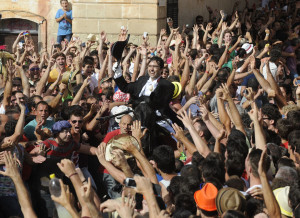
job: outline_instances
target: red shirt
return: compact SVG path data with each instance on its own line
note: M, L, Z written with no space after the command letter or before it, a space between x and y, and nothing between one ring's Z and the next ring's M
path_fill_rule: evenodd
M286 143L281 143L283 144L279 145L285 148L288 149L288 142L284 142Z
M118 135L122 133L121 132L120 129L115 130L108 133L107 134L103 140L104 143L108 143L113 137Z

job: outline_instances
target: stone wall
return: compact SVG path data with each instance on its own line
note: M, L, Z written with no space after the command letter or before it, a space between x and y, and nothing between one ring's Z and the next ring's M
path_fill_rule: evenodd
M107 32L108 38L109 40L113 41L117 40L121 25L122 26L126 27L131 35L130 41L137 44L141 43L142 36L144 32L148 32L151 45L155 45L160 29L164 27L166 16L166 7L160 7L158 4L158 0L74 0L73 5L73 32L81 38L85 38L90 33L97 34L104 30Z
M206 6L210 6L213 10L216 9L221 9L225 10L226 13L231 14L234 3L238 0L178 0L178 24L181 28L184 24L188 24L191 26L195 23L195 19L197 15L201 15L206 19L207 19L209 15ZM249 6L252 6L255 2L257 6L258 4L259 0L248 0L249 2ZM242 10L245 6L245 1L240 1L239 10Z
M80 36L84 42L89 33L99 34L103 29L107 32L109 40L113 41L117 40L121 25L127 27L131 36L130 41L137 44L141 43L143 33L148 32L151 45L155 45L161 28L165 28L166 24L166 6L160 6L159 3L163 0L69 0L71 6L73 11L73 34ZM39 24L39 47L50 46L52 42L56 42L56 37L58 25L55 20L55 15L58 9L61 8L59 0L1 0L1 7L0 11L3 19L10 18L18 18L30 20ZM207 16L206 3L213 8L223 8L227 11L230 12L234 3L232 0L179 0L179 25L188 24L192 25L196 16L201 13L205 18Z

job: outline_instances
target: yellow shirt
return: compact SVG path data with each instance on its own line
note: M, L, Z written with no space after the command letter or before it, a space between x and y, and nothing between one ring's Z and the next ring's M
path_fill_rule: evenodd
M54 69L50 71L48 81L48 83L52 83L55 82L58 77L59 73L55 67ZM66 71L70 71L70 68L66 67Z

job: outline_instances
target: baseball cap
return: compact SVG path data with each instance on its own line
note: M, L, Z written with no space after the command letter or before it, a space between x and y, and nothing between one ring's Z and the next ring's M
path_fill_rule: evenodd
M217 196L218 190L212 183L207 183L202 189L195 192L194 194L194 198L197 205L200 209L207 211L216 211L217 209L216 205L215 200Z
M248 43L244 43L242 46L243 50L244 48L246 52L248 55L253 49L253 44Z
M243 194L238 190L234 188L227 187L227 188L220 189L217 195L216 200L216 205L218 212L220 215L227 211L228 210L237 210L242 212L245 210L246 206L246 200Z

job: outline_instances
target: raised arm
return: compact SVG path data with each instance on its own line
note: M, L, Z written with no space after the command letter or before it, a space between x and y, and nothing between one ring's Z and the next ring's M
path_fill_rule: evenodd
M96 115L91 122L90 122L86 125L86 129L89 131L93 131L96 127L99 121L100 120L98 120L109 107L109 105L107 101L105 101L103 105L97 113Z
M138 74L140 59L141 59L140 50L138 49L136 49L136 55L135 59L133 72L131 80L131 82L135 82L137 78Z
M195 24L193 28L193 38L192 45L192 49L197 49L197 43L199 36L198 35L199 29L198 25Z
M223 90L222 88L218 88L216 91L217 104L219 116L221 122L225 127L226 131L229 133L231 130L231 122L230 118L227 113L224 104L223 94Z
M81 217L82 216L90 216L89 210L86 204L81 195L81 186L83 185L77 172L76 171L74 164L71 160L65 159L64 159L59 163L57 163L57 165L62 172L63 172L66 177L70 179L72 183L79 201L81 205L82 209Z
M172 126L175 132L175 134L172 134L176 139L182 143L190 154L192 154L197 151L197 150L194 144L185 136L183 131L181 127L180 127L175 123L173 124L172 125Z
M98 147L97 156L100 163L110 174L113 178L121 184L123 184L125 179L126 179L126 175L122 171L118 169L111 163L107 161L106 162L105 155L105 150L106 146L102 142Z
M212 29L212 23L208 23L206 27L204 36L203 37L203 42L206 46L208 34Z
M104 61L103 52L103 45L106 39L106 33L103 31L102 31L99 36L99 42L98 51L98 55L101 67L102 67L103 61Z
M98 77L98 87L101 87L101 81L105 76L105 74L106 70L109 57L108 55L107 55L101 66L101 67Z
M23 32L19 33L19 34L13 44L12 49L12 53L15 53L17 50L17 46L20 40L23 36L24 32Z
M211 152L207 145L199 135L194 126L193 125L192 121L190 116L191 116L189 112L189 116L186 111L183 111L178 118L182 121L184 125L189 131L192 137L196 147L199 153L204 157L205 157Z
M42 91L44 87L45 87L48 80L49 75L52 67L54 66L55 61L56 60L52 57L46 70L46 71L41 78L37 84L36 89L36 95L42 96Z
M66 95L67 87L67 85L62 83L59 86L59 90L60 90L58 95L53 99L49 102L49 105L55 112L57 108L58 107L60 102L61 102L63 96Z
M23 130L25 121L25 112L26 108L24 104L20 103L19 99L17 99L17 103L21 110L21 113L19 117L18 121L16 125L14 134L12 136L5 138L5 142L7 140L9 142L14 143L18 143L18 142L23 134Z
M222 87L224 91L223 93L224 99L225 100L228 102L229 108L232 115L233 122L238 130L239 130L245 134L246 134L242 121L242 120L235 104L232 98L228 89L227 85L223 84L222 83Z
M5 171L0 171L1 175L10 177L14 183L16 190L18 198L18 200L20 204L22 212L25 218L37 218L37 217L32 207L31 200L21 177L18 167L18 165L16 157L13 158L13 157L10 152L5 151L4 156L5 165L6 169Z
M261 181L262 186L262 190L264 199L264 202L268 211L268 214L270 218L274 218L281 217L281 211L278 203L275 197L268 180L267 177L266 167L267 155L267 149L264 149L261 155L260 162L259 160L258 167L258 171L259 177Z
M12 60L8 60L6 65L7 73L7 78L4 91L4 96L3 101L2 103L4 108L6 109L6 107L10 105L10 101L12 90L12 79L13 75L15 72L15 68Z
M220 59L219 60L218 64L218 68L222 68L222 67L226 60L228 55L229 43L227 43L226 42L224 51Z
M224 34L227 29L227 24L226 23L222 23L222 28L221 33L218 40L218 45L220 49L222 46Z
M140 72L139 73L138 78L145 75L146 71L147 63L147 48L143 46L142 47L140 51L140 53L142 57L142 63L140 68Z
M84 81L82 85L76 94L73 100L72 101L71 105L78 105L80 100L81 100L82 96L84 92L84 89L89 86L90 82L90 77L91 76L87 77Z
M252 108L250 112L248 112L250 118L253 122L254 126L255 142L256 149L257 148L263 150L266 148L266 138L264 134L262 124L260 119L259 121L258 114L258 110L256 105L254 101L251 105L252 107Z

